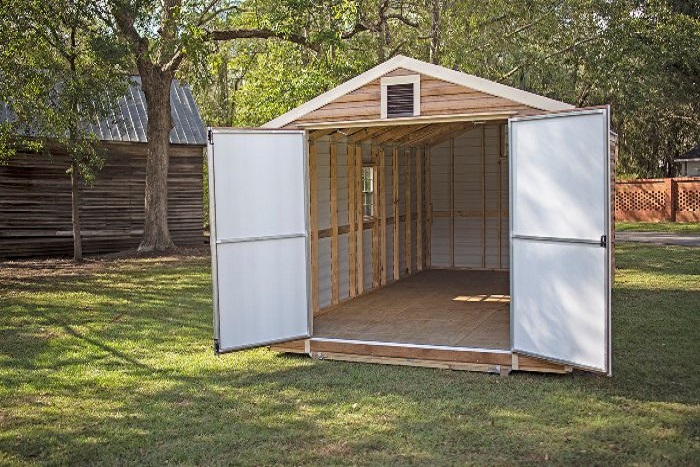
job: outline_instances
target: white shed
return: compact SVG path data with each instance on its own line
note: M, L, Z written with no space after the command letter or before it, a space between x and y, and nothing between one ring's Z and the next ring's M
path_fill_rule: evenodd
M611 180L614 176L608 107L582 109L538 95L399 55L256 129L211 128L208 145L215 351L219 353L266 345L274 350L305 353L318 358L501 372L516 370L566 372L574 368L609 374L612 257Z

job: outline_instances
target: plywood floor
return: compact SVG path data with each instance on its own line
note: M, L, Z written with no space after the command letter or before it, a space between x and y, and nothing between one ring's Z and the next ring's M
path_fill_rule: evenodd
M509 349L509 277L507 272L429 270L417 274L369 294L348 301L314 318L314 337L420 344L440 345L494 349Z

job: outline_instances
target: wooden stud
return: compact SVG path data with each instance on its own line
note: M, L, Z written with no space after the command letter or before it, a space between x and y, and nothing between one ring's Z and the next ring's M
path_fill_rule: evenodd
M387 280L386 259L387 261L386 240L386 200L385 167L385 154L383 146L379 151L379 192L375 196L379 195L380 201L380 210L379 214L380 220L380 285L386 284Z
M392 159L393 203L393 271L394 281L399 280L400 275L399 264L400 249L399 244L400 239L399 230L399 191L398 148L393 149Z
M331 304L337 304L339 300L339 282L338 259L338 213L337 190L337 145L331 142L330 147L330 200L331 222L332 235L331 240Z
M417 147L416 152L416 201L417 209L416 232L416 262L417 270L420 271L423 269L423 198L422 194L423 188L423 182L422 161L423 153L421 149Z
M378 216L378 209L381 202L379 198L378 155L378 149L374 148L372 150L372 167L374 168L373 181L374 205L372 231L372 250L373 276L372 287L377 288L380 283L380 275L379 230L380 226Z
M455 157L454 150L454 138L450 138L450 168L449 172L450 176L449 184L450 202L450 246L451 250L450 261L450 265L453 269L455 266L455 236L454 195L455 197L454 188L454 161Z
M310 192L309 196L311 241L310 250L311 292L312 312L315 313L319 311L319 250L318 213L317 209L318 203L317 180L317 144L313 141L309 141L309 188Z
M349 275L349 295L351 298L355 297L357 292L356 275L356 265L357 261L356 256L357 252L356 243L356 210L354 209L355 197L355 192L357 183L355 180L355 145L347 143L347 167L348 189L348 211L349 229L348 233Z
M404 148L405 160L405 165L404 169L405 177L405 199L404 203L405 207L405 269L408 274L412 274L412 252L411 235L412 225L411 186L411 148Z
M356 269L357 279L356 283L357 289L357 294L360 295L364 292L364 251L363 242L364 220L362 202L362 148L359 144L355 146L355 173L359 188L356 191L355 210L357 222L356 227L358 231L356 240L357 252L357 265Z
M503 129L503 124L498 124L498 142L497 177L498 207L498 222L497 226L498 244L498 258L499 268L502 268L502 157L503 153L502 149Z
M486 255L486 189L485 180L486 176L485 165L485 125L482 125L481 138L481 190L482 204L481 227L481 267L485 269Z
M431 191L431 183L430 148L425 146L425 173L426 195L426 246L425 265L427 269L430 269L431 263L431 245L432 223L432 214Z

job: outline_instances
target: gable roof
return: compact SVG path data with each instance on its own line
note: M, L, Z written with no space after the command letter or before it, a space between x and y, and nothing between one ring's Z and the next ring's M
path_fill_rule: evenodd
M675 158L675 161L679 161L696 160L700 159L700 145L698 145L686 153Z
M121 142L146 143L147 111L145 96L141 86L141 80L139 76L133 76L125 95L119 97L117 104L111 114L88 123L88 128L95 133L99 140L107 142ZM176 80L172 80L170 92L171 112L173 123L173 127L170 133L170 143L178 145L206 145L206 131L188 84L181 84ZM11 109L5 103L0 103L0 122L13 120L14 116ZM31 135L31 129L24 134Z
M276 118L264 124L261 128L280 128L325 105L397 69L402 68L451 83L467 87L489 94L523 104L530 107L547 111L558 111L576 108L569 104L478 77L401 55L398 55L330 90Z

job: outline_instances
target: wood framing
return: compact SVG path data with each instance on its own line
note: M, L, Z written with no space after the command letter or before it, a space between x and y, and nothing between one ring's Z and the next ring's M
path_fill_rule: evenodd
M372 148L372 165L374 172L372 181L373 185L373 195L374 206L372 228L372 250L373 276L372 287L375 288L379 286L380 282L380 256L379 249L380 241L379 237L380 226L378 214L381 203L381 197L379 193L379 179L378 172L381 170L378 164L379 157L377 148Z
M355 175L355 144L347 144L346 148L347 158L348 199L348 225L349 223L348 237L349 295L351 299L357 295L357 282L356 271L357 267L356 224L356 211L354 208L355 198L355 191L361 182L356 182Z
M408 274L412 274L412 245L411 241L412 223L412 218L411 213L412 209L411 182L411 148L404 148L405 164L404 168L405 180L405 199L404 203L405 207L405 244L404 248L405 254L405 267Z
M426 247L425 264L427 268L431 268L431 246L432 224L432 214L431 191L431 157L430 148L426 147L424 148L425 154L425 162L426 206Z
M423 152L422 148L417 148L416 151L416 207L417 216L416 223L416 266L418 271L423 270L423 182L423 171L422 167L423 159Z
M502 189L502 171L503 149L503 124L498 124L498 143L497 176L497 181L498 203L497 201L498 217L497 231L498 241L498 262L499 268L503 268L502 253L502 196L503 198Z
M379 211L380 225L380 284L383 285L387 283L387 257L386 228L387 224L386 213L386 181L385 172L386 168L385 163L385 151L383 147L379 149L379 164L380 169L379 176L379 190L378 195L380 199L380 207Z
M455 205L454 181L454 164L455 160L454 147L454 138L450 138L449 155L449 198L450 220L450 265L453 269L455 266L455 230L454 215L455 210L454 203Z
M399 230L399 222L400 218L399 213L399 168L398 164L399 158L399 149L394 146L392 154L392 164L393 198L392 196L393 204L393 277L395 281L400 279L400 269L399 260L400 252L399 243L400 239Z
M331 140L330 149L330 207L332 236L331 239L331 304L337 304L339 300L339 278L338 237L338 221L337 198L337 145Z
M318 190L317 185L318 181L317 168L317 143L314 141L309 141L309 187L310 193L309 197L310 219L310 233L311 237L310 242L310 264L311 284L310 288L312 308L314 314L319 311L319 250L318 207Z
M486 150L485 143L486 135L485 131L486 129L484 125L482 125L481 132L481 199L482 203L481 222L481 267L486 268Z
M364 251L363 247L364 241L364 225L362 203L362 191L361 186L356 190L355 208L357 235L356 241L357 253L357 265L356 269L357 279L357 295L364 293ZM359 144L355 146L355 177L360 185L362 181L362 148Z

